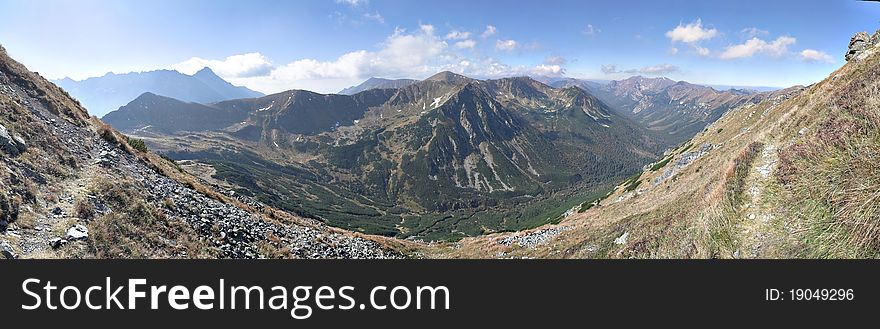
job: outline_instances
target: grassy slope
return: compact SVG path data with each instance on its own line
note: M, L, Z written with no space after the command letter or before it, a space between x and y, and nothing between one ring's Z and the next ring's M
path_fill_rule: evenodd
M500 239L529 232L501 234L465 239L458 243L438 245L425 253L434 257L483 257L626 258L822 258L877 257L880 246L880 132L880 88L877 77L880 73L880 57L876 54L860 62L848 64L823 81L788 99L772 99L756 105L734 109L674 153L676 160L706 144L714 145L713 149L655 187L654 180L672 165L643 173L635 190L627 193L625 183L599 205L565 219L559 225L567 229L549 241L532 248L499 244Z

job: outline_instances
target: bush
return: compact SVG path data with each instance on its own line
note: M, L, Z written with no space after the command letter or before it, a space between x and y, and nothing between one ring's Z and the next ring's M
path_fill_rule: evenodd
M650 169L652 172L656 172L658 170L662 168L670 162L673 158L673 156L671 156L653 165Z
M75 206L75 213L78 218L84 219L88 220L94 218L95 212L94 205L90 202L84 199L80 199Z
M131 147L140 152L144 152L144 153L148 151L148 149L143 140L129 137L126 137L127 142Z
M119 144L118 140L112 129L109 125L104 124L99 127L98 131L100 136L106 141L113 144Z

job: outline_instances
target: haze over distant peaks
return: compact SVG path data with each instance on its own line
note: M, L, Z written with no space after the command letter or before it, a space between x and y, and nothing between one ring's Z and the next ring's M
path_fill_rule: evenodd
M351 95L364 91L372 89L396 89L405 87L419 81L412 79L388 79L372 77L358 85L346 88L338 92L338 94Z
M100 117L128 103L144 93L148 92L189 102L208 103L232 99L260 97L262 93L243 87L235 86L219 77L209 68L205 67L193 75L188 75L172 70L161 70L120 74L108 73L103 76L90 78L80 81L65 78L53 82L63 88L82 103L92 115Z

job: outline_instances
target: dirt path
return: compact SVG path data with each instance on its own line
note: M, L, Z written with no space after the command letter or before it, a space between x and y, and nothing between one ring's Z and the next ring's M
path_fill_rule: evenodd
M101 149L96 147L90 154L87 164L79 170L76 177L58 182L50 183L51 187L43 190L38 198L43 203L38 207L33 209L33 222L26 227L19 227L14 233L19 239L17 248L20 258L53 258L57 257L49 242L53 239L58 238L64 239L69 228L76 224L85 224L83 219L77 218L76 205L78 200L89 198L88 189L95 177L95 173L100 167L95 161Z
M778 162L777 147L771 142L767 142L746 178L746 200L741 209L742 219L738 226L741 247L736 258L764 258L768 257L766 253L773 235L774 227L773 228L774 217L771 205L766 201L767 186L772 178Z

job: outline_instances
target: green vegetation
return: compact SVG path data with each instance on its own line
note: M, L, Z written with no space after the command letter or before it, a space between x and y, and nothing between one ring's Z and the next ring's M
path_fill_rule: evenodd
M633 176L632 176L626 180L621 184L625 186L624 190L625 192L629 192L635 190L641 183L640 178L643 173L639 173Z
M587 201L583 202L578 210L578 213L582 213L598 205L603 200L609 196L613 193L613 190L609 190L608 192L601 196L596 198L590 199Z
M800 230L804 232L789 247L791 252L803 257L834 258L880 258L880 192L880 93L880 81L874 78L880 74L880 62L875 55L866 64L835 82L840 88L831 95L830 106L817 107L816 112L823 115L809 134L805 135L802 140L780 151L779 167L776 173L777 179L783 190L780 201L800 224Z
M141 139L134 138L130 137L126 137L126 140L129 146L130 146L134 149L140 152L147 152L148 150L146 145L144 141Z
M217 172L215 178L228 181L241 187L238 192L255 198L260 201L286 211L305 217L318 219L330 225L359 232L404 238L415 237L428 241L453 240L495 232L523 230L558 221L565 212L582 203L584 199L595 200L607 193L611 186L602 185L581 190L558 191L535 197L518 197L491 199L474 194L460 198L471 203L448 204L448 210L415 211L400 203L393 201L394 194L381 185L378 189L365 183L348 181L344 184L328 184L325 180L328 174L320 165L305 167L284 166L262 159L256 153L243 152L197 153L168 153L170 157L179 159L198 158L211 164ZM387 177L381 175L379 179L365 181L376 184L387 181Z
M690 142L682 149L677 153L680 154L681 154L689 150L694 146L693 142Z
M742 220L739 209L742 204L746 178L757 156L764 147L763 143L757 142L752 142L735 157L731 166L725 174L724 183L724 193L720 205L711 222L709 231L712 254L716 256L729 256L739 249L735 238L737 223Z
M674 158L673 156L669 156L669 157L661 161L654 164L650 169L652 172L656 172L658 170L662 168L666 165Z

